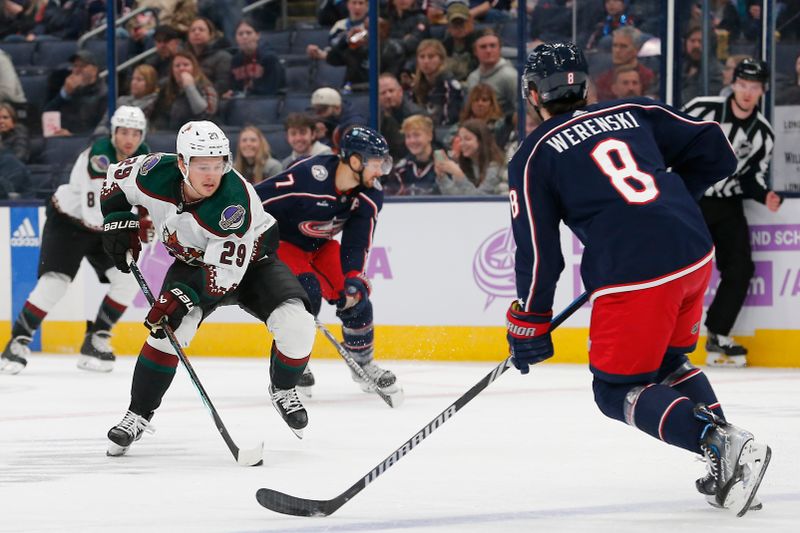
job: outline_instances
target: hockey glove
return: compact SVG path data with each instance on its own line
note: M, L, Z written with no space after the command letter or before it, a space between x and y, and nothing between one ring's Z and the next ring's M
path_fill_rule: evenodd
M198 304L199 299L195 291L183 283L176 282L172 284L170 288L163 291L147 315L144 324L149 329L152 336L160 339L165 337L164 324L168 324L174 331L180 326L182 319Z
M551 357L554 353L550 330L551 313L543 314L537 314L523 311L518 301L514 301L507 311L507 337L514 366L523 374L528 374L529 366L540 362Z
M103 247L106 252L112 259L117 269L125 273L130 273L127 256L127 251L131 252L134 261L137 261L141 250L141 246L139 238L139 221L137 215L129 211L113 212L106 216L104 220L102 239Z
M365 310L371 291L371 286L367 278L361 274L345 278L343 295L337 303L337 316L343 319L352 318L358 316Z

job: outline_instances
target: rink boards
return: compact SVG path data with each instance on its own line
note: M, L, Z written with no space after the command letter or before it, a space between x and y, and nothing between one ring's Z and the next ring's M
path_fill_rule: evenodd
M515 297L514 274L514 245L506 201L388 202L382 210L366 272L373 282L377 356L396 359L501 361L506 351L504 321L507 304ZM769 213L763 206L753 203L747 206L756 270L745 305L733 333L749 347L753 366L800 366L800 200L787 200L777 214ZM3 343L7 340L11 322L35 284L38 249L44 217L44 207L16 206L0 207L0 317ZM85 262L66 296L51 313L42 327L41 350L52 353L75 353L81 342L85 318L93 318L106 290ZM220 308L202 325L188 353L196 355L265 356L271 339L265 327L238 308ZM585 363L590 312L587 304L554 333L558 361ZM559 283L554 308L556 313L582 292L579 269L582 246L566 227L562 227L562 250L566 266ZM147 332L141 325L147 308L143 296L138 296L115 330L113 344L118 354L137 354ZM144 249L139 265L152 285L157 288L171 259L160 244ZM314 349L314 357L339 357L321 335ZM331 306L323 305L322 321L331 325L337 322ZM706 299L709 303L718 278L715 274ZM705 357L701 347L694 355L699 363Z

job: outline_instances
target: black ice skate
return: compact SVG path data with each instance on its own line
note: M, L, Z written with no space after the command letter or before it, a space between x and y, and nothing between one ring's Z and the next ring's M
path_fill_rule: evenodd
M701 436L701 448L704 454L711 479L702 478L697 484L698 490L704 493L713 491L713 505L734 511L740 517L760 502L754 502L759 487L771 458L771 449L767 445L755 442L752 434L728 423L715 415L705 406L701 404L695 408L695 417L708 423Z
M748 352L746 348L735 342L734 338L723 335L716 334L709 331L705 347L707 352L707 366L714 367L719 367L740 368L747 365L746 356Z
M716 479L710 470L710 466L707 462L707 474L703 477L696 480L695 484L698 491L705 496L706 500L712 507L721 508L721 507L716 500ZM764 507L756 494L753 499L749 507L748 511L756 511L760 510Z
M110 372L113 368L114 363L116 359L110 344L111 333L106 330L91 331L92 322L87 322L87 332L80 350L80 355L77 362L77 367L86 370L100 372Z
M23 370L27 364L26 357L30 355L31 351L28 345L33 338L21 335L10 339L0 357L0 373L12 375L17 374Z
M303 429L307 426L308 422L307 412L303 406L298 396L295 388L289 389L277 389L270 385L269 388L272 404L287 424L297 437L302 439L303 435Z
M151 426L149 420L152 416L144 417L129 410L120 423L110 429L107 435L110 441L106 454L109 456L121 456L125 454L132 443L140 439L145 432L153 434L155 431L155 427Z
M308 366L306 366L296 386L297 391L302 394L308 398L312 398L312 388L315 384L315 379L313 374Z

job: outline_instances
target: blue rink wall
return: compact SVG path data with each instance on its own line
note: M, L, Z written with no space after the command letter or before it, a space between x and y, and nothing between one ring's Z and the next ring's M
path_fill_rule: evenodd
M430 360L501 360L506 352L504 320L507 304L515 297L514 274L514 243L505 199L484 201L387 202L381 214L366 272L372 281L376 329L376 352L380 358ZM800 367L800 199L787 199L778 213L770 213L762 206L751 202L747 207L756 269L748 296L733 333L750 349L750 363L757 366ZM0 300L1 342L6 343L12 322L35 283L40 239L45 216L43 207L9 204L0 208ZM86 319L92 319L106 290L85 263L67 294L43 323L40 350L50 353L76 353L82 339ZM220 308L202 325L188 353L194 355L265 357L271 340L265 327L238 308ZM590 308L587 304L554 333L557 362L586 363ZM556 313L582 292L579 269L582 246L566 227L562 228L562 250L566 264L556 295L554 309ZM118 354L137 354L147 333L141 324L148 306L140 294L115 328L113 344ZM143 249L139 264L152 287L158 287L171 259L160 244ZM339 357L328 342L320 336L313 352L314 357ZM335 326L337 322L330 306L323 306L321 321ZM719 278L714 275L705 301L708 305ZM705 359L702 347L691 357L698 363Z

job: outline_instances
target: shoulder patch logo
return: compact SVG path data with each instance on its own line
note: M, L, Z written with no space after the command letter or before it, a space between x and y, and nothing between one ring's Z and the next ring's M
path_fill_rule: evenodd
M160 152L155 154L151 154L146 157L141 166L139 173L141 175L145 175L153 169L161 159L162 155Z
M100 154L91 157L90 162L92 167L95 171L105 173L110 165L110 158L106 155Z
M311 169L312 176L319 181L324 181L328 176L328 172L326 168L322 165L313 165Z
M219 226L224 230L234 230L239 228L243 225L245 218L245 214L246 212L243 206L239 205L232 205L227 207L222 211L219 223Z

